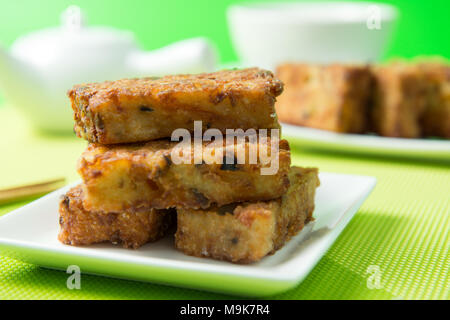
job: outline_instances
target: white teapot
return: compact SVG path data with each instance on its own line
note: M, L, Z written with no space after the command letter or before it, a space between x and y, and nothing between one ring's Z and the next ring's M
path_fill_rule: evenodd
M132 32L114 29L109 27L85 27L82 12L77 6L71 6L62 13L62 26L30 33L16 40L8 52L0 47L0 90L9 102L23 110L38 128L58 132L72 130L73 124L72 113L66 93L74 84L118 79L130 77L153 76L177 73L192 73L213 71L216 67L217 56L214 48L206 39L200 38L188 39L151 52L144 52L139 49Z

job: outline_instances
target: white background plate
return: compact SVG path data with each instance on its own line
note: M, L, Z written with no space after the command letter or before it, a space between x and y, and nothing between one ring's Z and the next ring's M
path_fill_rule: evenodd
M76 247L64 245L57 241L58 226L58 204L60 196L68 190L68 186L54 192L0 218L0 254L46 267L66 270L69 265L78 265L82 272L136 280L146 281L248 296L263 296L278 293L293 287L303 280L329 248L354 215L375 185L376 180L372 177L326 173L320 173L321 186L317 190L315 215L316 221L309 224L281 250L257 263L248 265L238 265L225 262L187 256L175 250L172 237L167 237L155 243L146 245L137 250L126 249L108 244L102 244L86 247Z
M445 158L450 159L450 140L424 139L393 138L362 134L349 134L339 133L282 123L282 135L288 137L291 142L300 141L302 146L306 146L330 150L331 149L342 151L353 151L374 153L384 155L395 155L413 157L440 158Z

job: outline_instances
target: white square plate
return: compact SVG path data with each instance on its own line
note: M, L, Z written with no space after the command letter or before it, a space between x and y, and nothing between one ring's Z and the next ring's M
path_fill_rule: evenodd
M293 287L303 280L326 252L354 215L375 185L376 180L372 177L326 173L320 173L321 186L317 189L316 198L315 221L309 224L281 250L257 263L246 265L238 265L225 262L187 256L175 250L172 237L167 237L155 243L148 244L136 250L124 249L120 247L107 244L102 244L86 247L74 247L61 244L56 238L59 230L58 217L58 204L60 196L68 190L70 186L62 188L0 218L0 254L8 256L45 267L66 270L69 265L78 265L82 273L86 273L186 287L249 296L263 296L278 293Z

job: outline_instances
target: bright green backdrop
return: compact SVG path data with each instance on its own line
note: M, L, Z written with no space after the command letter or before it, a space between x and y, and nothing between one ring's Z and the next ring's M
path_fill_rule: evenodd
M307 166L317 166L323 171L370 175L377 176L377 187L333 246L308 277L298 287L273 298L292 299L366 299L370 298L449 299L450 286L449 267L449 221L450 204L448 193L450 186L450 166L448 162L438 162L338 154L330 152L314 153L293 144L293 164ZM19 35L35 29L57 24L60 12L69 4L76 3L85 9L92 24L106 24L134 30L144 49L152 49L187 37L207 36L218 45L223 62L236 60L229 40L225 18L225 8L237 0L170 0L162 1L70 0L0 0L0 44L9 45ZM71 181L78 178L74 168L77 158L86 145L84 141L70 137L47 136L33 132L13 107L2 107L0 102L0 137L0 147L2 158L0 169L0 187L25 183L62 176ZM230 298L226 296L178 288L85 275L81 291L68 291L65 286L66 274L37 267L0 256L0 298L27 299L133 298L137 299L154 298L164 299L177 298ZM449 24L448 13L450 9L450 1L430 1L394 0L403 14L396 38L387 55L410 57L419 54L439 54L450 59ZM371 265L379 265L383 273L383 289L371 290L366 287L367 269ZM24 204L24 202L0 207L0 215Z
M222 62L234 61L236 57L230 42L225 15L225 10L230 4L242 2L238 0L129 0L125 1L109 0L0 0L0 44L9 45L20 35L35 29L58 24L60 12L70 4L76 4L83 8L88 16L88 21L92 24L106 24L121 28L133 30L144 48L151 49L159 47L184 38L196 36L205 36L211 39L219 48ZM448 40L450 32L450 0L392 0L383 2L396 4L403 13L396 38L388 52L387 56L400 56L409 57L421 54L440 54L450 59L450 44ZM265 0L254 0L246 2L261 2Z

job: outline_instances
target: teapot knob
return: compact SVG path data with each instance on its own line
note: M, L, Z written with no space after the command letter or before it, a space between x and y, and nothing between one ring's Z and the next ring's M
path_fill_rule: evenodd
M79 7L75 5L71 5L64 10L60 16L61 24L63 28L69 31L76 31L81 29L85 24L85 17L80 7Z

